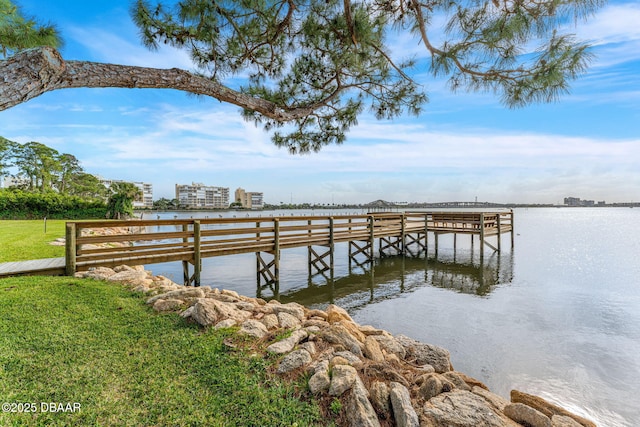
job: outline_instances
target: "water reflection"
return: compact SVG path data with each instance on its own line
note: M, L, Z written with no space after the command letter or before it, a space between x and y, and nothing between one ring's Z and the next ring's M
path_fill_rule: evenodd
M290 290L280 290L276 283L266 286L258 286L256 296L267 299L278 299L281 303L297 302L306 306L323 306L329 303L338 303L347 309L353 309L411 292L422 287L429 286L485 297L497 286L508 284L513 280L513 252L509 253L494 254L481 260L472 253L444 255L421 258L397 256L378 258L371 263L351 268L346 276L333 278L329 272L310 276L306 287Z

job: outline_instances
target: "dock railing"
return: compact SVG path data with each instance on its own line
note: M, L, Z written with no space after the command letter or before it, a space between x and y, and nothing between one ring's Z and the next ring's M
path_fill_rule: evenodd
M181 261L185 269L185 283L192 282L199 283L202 258L247 253L269 253L279 260L280 250L297 247L325 246L332 250L335 243L361 241L370 244L369 256L373 257L373 239L397 238L404 242L405 236L414 235L413 242L424 237L425 247L428 233L468 233L479 234L483 240L487 236L512 231L514 213L507 211L487 213L433 212L381 213L354 215L214 218L159 220L99 221L68 222L66 226L66 251L65 255L66 271L68 275L97 266L137 265ZM189 277L187 271L188 263L194 266L194 277Z

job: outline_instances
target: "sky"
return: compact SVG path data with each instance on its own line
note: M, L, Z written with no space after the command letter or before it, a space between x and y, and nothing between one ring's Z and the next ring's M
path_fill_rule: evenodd
M485 201L501 203L561 203L568 196L611 203L640 200L640 6L638 2L612 0L586 22L579 21L571 30L581 39L591 43L596 57L587 73L572 83L570 93L552 104L537 104L514 110L505 108L494 95L450 91L443 80L434 80L419 66L412 77L423 85L430 100L419 117L407 116L383 122L365 114L349 132L345 143L308 155L293 155L271 144L268 133L241 118L239 108L210 98L197 98L175 90L135 89L68 89L51 92L0 113L0 136L22 143L36 141L77 157L86 171L106 178L153 183L154 199L175 197L175 185L196 182L210 185L263 193L265 203L366 203L379 199L395 202ZM184 52L168 48L153 52L143 46L129 14L129 0L17 0L25 14L56 24L66 44L60 49L64 58L163 68L195 69ZM398 39L393 55L412 54L427 55L417 43Z

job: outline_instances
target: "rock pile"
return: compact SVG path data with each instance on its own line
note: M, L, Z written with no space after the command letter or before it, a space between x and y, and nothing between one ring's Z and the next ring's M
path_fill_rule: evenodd
M129 226L125 227L107 227L91 229L82 229L82 236L109 236L133 234L142 232L143 227L139 226ZM134 242L128 241L124 241L120 242L114 242L91 244L86 244L82 245L82 249L91 249L117 247L123 247L132 246ZM66 237L59 237L48 244L54 246L65 246L66 241Z
M264 352L279 358L275 373L289 378L307 373L309 391L319 398L338 399L347 423L351 426L466 426L595 427L594 423L569 412L538 397L514 390L509 401L491 391L479 381L453 369L448 350L420 342L402 335L395 336L381 329L357 324L344 309L331 304L325 310L309 309L297 303L282 303L243 296L233 291L179 286L163 276L155 276L139 267L122 266L113 269L99 268L76 274L80 276L125 283L132 289L150 295L147 303L159 312L175 312L205 327L221 328L236 327L240 333L255 339Z

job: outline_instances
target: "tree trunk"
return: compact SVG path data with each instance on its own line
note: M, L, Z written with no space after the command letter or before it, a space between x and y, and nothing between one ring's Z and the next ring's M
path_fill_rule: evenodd
M65 61L56 49L49 47L39 47L18 53L6 60L0 62L0 111L7 109L53 90L68 88L95 88L102 87L125 88L157 88L174 89L211 97L253 111L280 122L285 122L306 116L313 111L313 107L288 109L266 100L250 96L226 87L215 81L177 68L163 69L79 61Z

